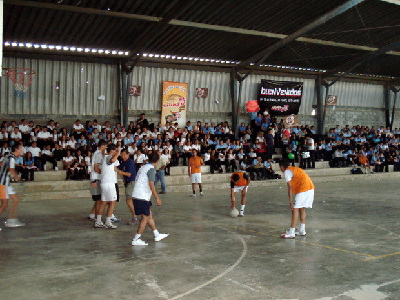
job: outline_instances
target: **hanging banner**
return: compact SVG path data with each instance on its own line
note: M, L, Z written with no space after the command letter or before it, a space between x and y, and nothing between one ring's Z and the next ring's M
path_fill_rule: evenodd
M167 81L163 81L162 98L162 102L161 123L163 126L167 122L177 122L179 127L184 128L186 124L186 106L187 92L188 84L186 83L173 82Z
M301 100L303 91L303 82L278 81L266 80L261 80L261 82L258 99L259 104L261 111L267 110L272 116L283 115L297 115L301 104Z
M338 105L337 104L337 96L335 95L328 95L327 100L327 105L334 106Z

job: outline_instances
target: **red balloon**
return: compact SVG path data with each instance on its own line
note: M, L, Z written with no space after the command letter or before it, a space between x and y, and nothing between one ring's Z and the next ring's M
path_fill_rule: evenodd
M247 101L246 106L247 111L250 112L256 112L260 110L260 108L258 104L258 101L256 100L249 100L251 101Z

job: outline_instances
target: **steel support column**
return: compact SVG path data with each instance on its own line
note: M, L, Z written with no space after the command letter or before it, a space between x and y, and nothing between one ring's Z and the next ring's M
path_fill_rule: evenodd
M319 75L318 76L315 80L315 85L317 101L317 113L316 111L317 119L317 134L324 134L323 129L324 129L323 110L324 106L323 105L323 92L322 77L323 76Z
M384 96L385 114L385 119L386 127L390 127L391 123L390 118L390 88L388 84L384 85Z

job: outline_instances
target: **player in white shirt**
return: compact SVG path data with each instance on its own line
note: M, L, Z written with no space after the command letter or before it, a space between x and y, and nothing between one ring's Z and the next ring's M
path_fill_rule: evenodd
M157 207L163 205L158 195L154 184L156 172L155 168L160 158L159 153L154 152L149 155L149 163L145 165L138 171L132 196L134 202L134 206L136 214L141 216L140 223L136 234L132 241L132 246L146 246L148 244L140 238L144 231L147 225L153 230L154 238L156 242L160 241L168 236L168 234L159 233L156 227L150 208L152 204L150 200L152 195L156 198Z
M12 176L15 180L19 181L20 179L15 169L15 158L22 155L22 143L17 143L11 149L12 153L6 156L2 162L0 166L0 184L6 186L6 199L0 199L2 205L0 207L0 216L8 206L8 198L12 198L12 203L10 207L8 218L5 223L5 227L18 227L26 225L17 219L17 208L20 201L18 196L10 184L10 177Z
M101 202L99 208L99 210L94 226L98 228L103 227L111 229L117 228L117 226L113 225L111 221L112 216L118 196L117 197L116 182L116 172L118 171L116 168L117 164L116 164L118 157L120 154L121 149L117 149L116 145L110 144L107 148L108 154L104 156L101 166ZM102 215L107 204L109 205L106 216L106 221L104 224L102 221Z
M92 196L92 200L95 201L91 212L89 215L88 219L92 221L96 220L101 202L101 185L100 187L101 171L100 166L102 163L103 157L106 151L107 145L106 140L100 140L98 144L98 149L93 153L91 163L90 182L91 180L90 188L90 192Z

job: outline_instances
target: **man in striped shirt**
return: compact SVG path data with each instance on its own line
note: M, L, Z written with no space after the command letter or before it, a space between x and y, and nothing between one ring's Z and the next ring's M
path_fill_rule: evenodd
M11 198L12 200L7 221L5 223L5 227L18 227L26 225L17 219L17 209L19 201L19 198L10 183L11 175L15 180L19 181L20 179L15 169L15 158L20 157L23 153L23 147L21 143L15 143L11 149L12 153L6 156L0 166L0 185L6 185L6 199L2 199L2 204L0 208L0 215L5 211L8 206L8 199Z

